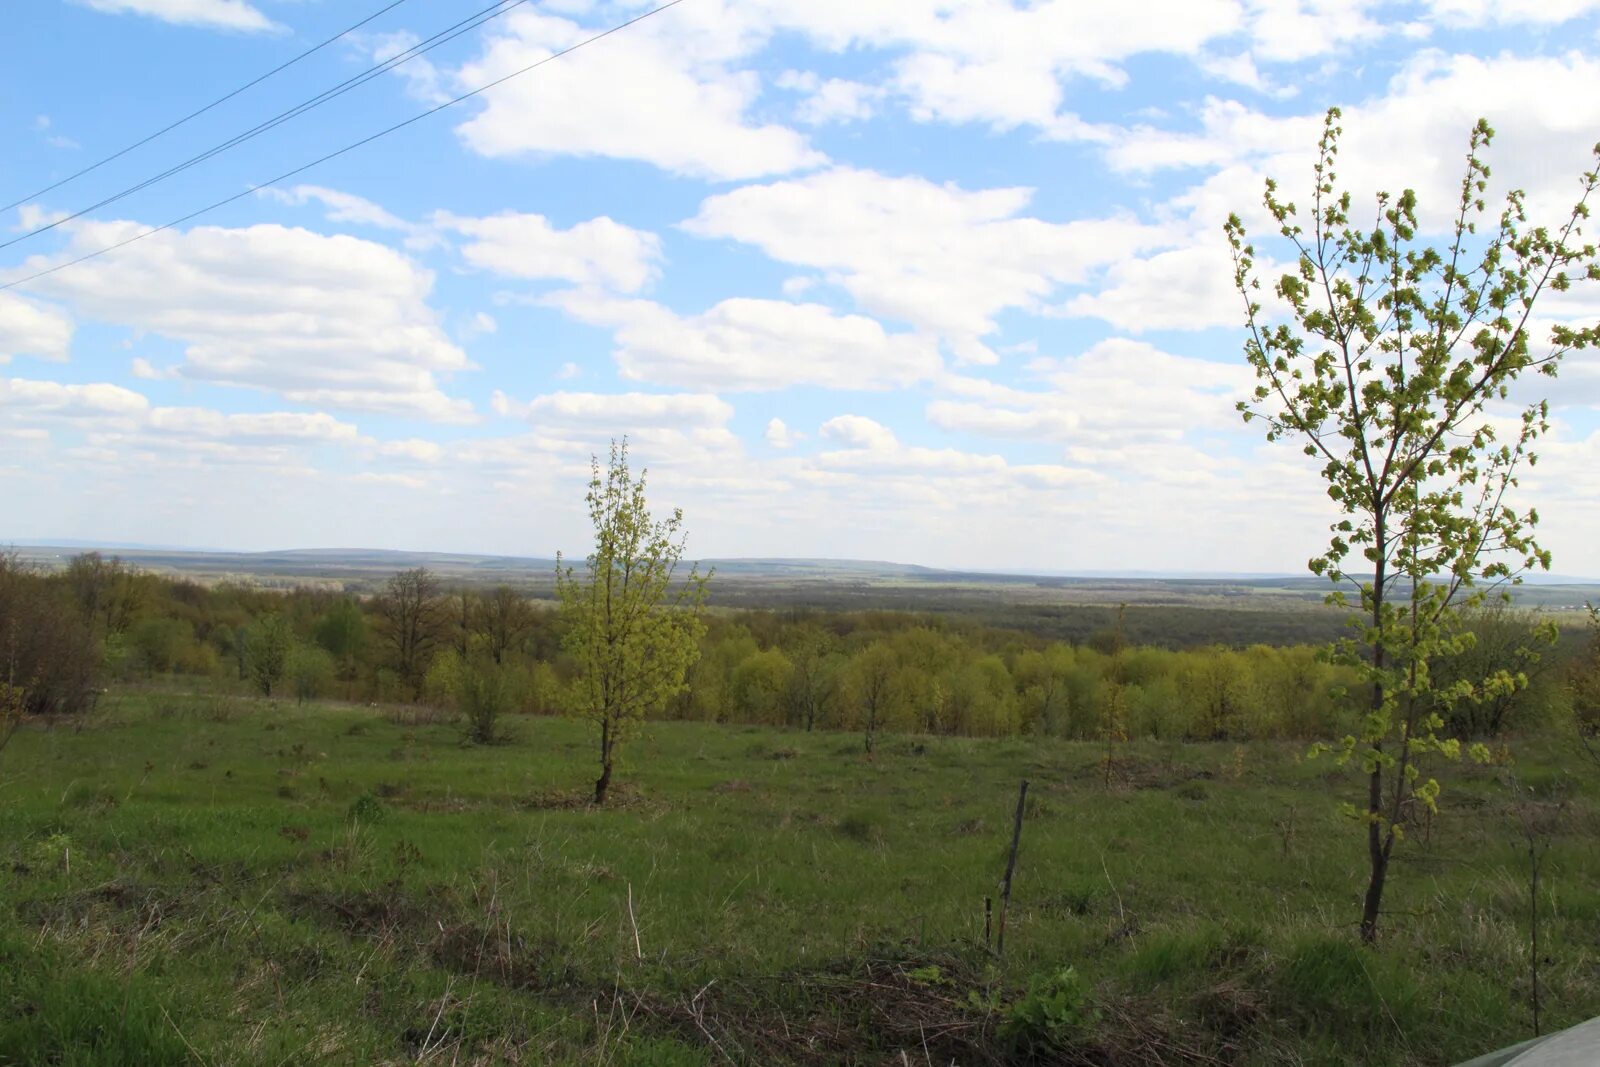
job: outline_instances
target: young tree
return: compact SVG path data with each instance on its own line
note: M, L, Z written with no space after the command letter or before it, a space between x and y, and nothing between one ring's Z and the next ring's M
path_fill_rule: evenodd
M321 697L328 689L336 673L334 658L326 649L317 644L295 643L285 661L285 674L290 682L297 704Z
M1261 420L1269 441L1295 439L1320 463L1328 494L1340 510L1328 548L1310 562L1311 570L1341 586L1328 599L1346 604L1345 582L1359 592L1360 638L1340 642L1340 658L1359 671L1368 700L1362 729L1342 742L1341 760L1355 760L1367 778L1363 803L1349 810L1365 827L1369 874L1360 927L1363 941L1375 940L1392 849L1417 810L1432 810L1440 787L1417 766L1430 753L1456 758L1460 743L1440 737L1441 711L1462 698L1516 688L1519 677L1504 669L1442 689L1435 684L1429 664L1470 642L1459 612L1528 568L1550 564L1533 537L1536 512L1513 510L1507 497L1547 420L1543 402L1524 409L1503 440L1485 407L1507 399L1510 386L1526 370L1554 374L1562 355L1600 341L1596 326L1555 326L1546 341L1535 338L1531 313L1539 296L1600 275L1594 246L1580 241L1597 173L1583 174L1581 200L1557 229L1526 226L1523 193L1511 191L1497 222L1480 234L1489 169L1482 158L1494 134L1484 121L1474 127L1449 242L1440 250L1418 241L1417 196L1379 194L1371 226L1351 223L1351 195L1338 190L1335 172L1340 112L1328 113L1318 152L1311 211L1305 221L1269 180L1264 200L1297 262L1273 287L1290 311L1290 322L1271 323L1261 306L1254 250L1237 215L1225 227L1248 314L1245 353L1259 380L1252 400L1238 405L1246 421Z
M474 645L460 660L452 677L450 697L457 710L463 717L469 738L475 743L487 745L495 744L500 738L499 719L514 704L516 695L507 670L474 641Z
M366 640L366 620L358 604L353 600L346 598L336 602L316 624L313 632L317 644L333 657L339 674L346 682L354 678L358 659Z
M834 648L827 633L815 624L806 623L798 626L792 639L788 643L788 652L792 667L789 677L787 700L792 714L810 733L818 722L826 720L838 694L838 679L841 657Z
M436 577L424 567L395 573L388 581L382 593L374 598L374 607L379 623L379 631L395 670L411 691L413 699L419 694L426 671L450 623L450 616Z
M476 628L487 642L488 651L496 664L503 663L506 655L520 645L536 621L533 607L525 597L509 586L499 585L483 598L475 615Z
M283 614L273 613L246 629L244 644L244 661L250 678L263 695L270 697L276 684L284 677L295 638L287 618Z
M596 541L581 577L557 560L557 589L568 627L564 645L579 667L578 692L581 713L599 724L601 773L595 784L594 803L604 804L612 778L617 751L647 714L659 708L684 688L686 673L699 654L698 642L705 629L702 614L709 574L701 575L696 565L681 579L677 573L685 547L681 509L662 520L653 519L646 504L646 471L635 479L629 470L627 443L613 441L604 474L596 456L586 497Z
M870 761L874 756L877 731L894 697L894 687L900 667L899 659L894 650L882 639L867 646L853 657L846 668L846 685L862 716L865 752Z
M1582 749L1595 763L1600 764L1600 607L1590 604L1588 608L1588 642L1582 653L1568 667L1567 687L1572 703L1574 722Z

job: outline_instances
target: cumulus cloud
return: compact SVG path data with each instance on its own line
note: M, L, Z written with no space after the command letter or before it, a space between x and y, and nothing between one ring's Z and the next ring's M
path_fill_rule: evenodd
M74 327L72 320L57 308L27 300L11 292L0 292L0 364L4 364L20 354L59 362L68 358Z
M542 215L511 212L473 219L440 211L433 219L439 229L467 236L460 253L472 265L509 278L565 281L585 285L596 285L630 293L639 291L657 277L662 253L658 235L629 227L603 216L560 230Z
M38 380L0 378L0 411L12 417L31 418L66 418L133 417L142 416L151 406L142 394L108 383L70 384Z
M888 90L884 86L837 78L822 79L812 71L784 71L774 82L778 87L801 94L801 100L796 109L796 115L801 122L812 125L866 120L871 117Z
M1075 295L1063 307L1068 315L1099 318L1126 332L1137 334L1149 330L1188 330L1241 325L1245 316L1243 300L1233 285L1233 264L1220 234L1209 243L1163 252L1147 258L1133 258L1111 265L1097 291Z
M745 187L709 198L683 228L700 237L730 239L754 245L779 262L826 271L827 280L846 289L865 310L934 331L947 342L958 359L978 363L995 362L996 356L982 339L996 330L995 317L1009 308L1039 309L1058 286L1086 281L1093 270L1170 239L1165 230L1123 217L1052 223L1023 215L1033 191L1021 187L972 191L915 177L895 178L862 169L836 168L803 178Z
M540 68L539 77L513 80L485 93L483 110L457 128L463 141L473 151L493 157L551 153L641 160L673 173L720 180L745 179L815 165L824 159L795 130L750 118L760 87L759 76L734 65L756 45L744 19L719 18L722 6L711 2L702 10L688 4L590 46L562 61ZM461 67L454 75L462 87L484 85L592 36L599 28L525 9L506 16L487 39L482 55Z
M733 415L732 407L712 394L652 394L636 392L617 394L558 392L537 397L525 404L519 404L500 393L495 394L494 407L498 414L523 418L536 426L550 428L603 428L619 436L645 428L666 428L723 427Z
M244 0L76 0L76 2L98 11L116 14L129 13L147 16L171 23L247 32L277 31L282 30L258 9Z
M873 390L910 385L936 376L941 366L936 346L928 337L887 331L877 320L859 315L841 315L822 305L746 298L725 299L701 314L681 315L660 304L641 300L625 300L580 289L553 294L548 302L581 321L614 329L616 346L614 357L623 378L688 388L759 391L809 385L848 390Z
M949 380L950 389L967 394L967 399L933 401L926 410L929 421L940 428L995 437L1053 441L1100 447L1147 440L1177 441L1194 432L1238 429L1239 420L1232 405L1254 385L1251 370L1240 361L1222 362L1170 354L1143 342L1110 338L1072 358L1035 360L1029 368L1046 390L1016 389L974 379Z
M466 354L445 336L428 302L433 276L393 248L347 235L326 236L303 229L263 224L240 228L209 227L164 232L32 283L37 290L68 301L85 316L170 338L186 346L175 373L192 380L270 390L293 402L314 406L404 414L444 421L469 420L471 405L443 393L437 377L468 368ZM116 243L143 230L136 222L73 223L66 258ZM30 258L25 269L44 269L53 257Z
M905 444L890 428L866 416L840 415L825 422L818 433L839 447L809 457L796 473L802 478L842 486L851 485L889 499L917 499L941 509L957 507L968 492L976 491L986 496L1019 488L1053 488L1098 482L1100 476L1087 469L1059 464L1015 464L998 454L975 453L954 448L931 448Z
M317 203L322 205L328 220L415 234L419 228L395 215L373 201L354 194L319 186L302 184L286 189L271 187L260 190L257 195L279 203L295 206Z
M1558 56L1481 56L1424 50L1407 61L1379 95L1343 108L1339 177L1366 205L1375 190L1416 189L1426 224L1442 228L1457 199L1469 133L1478 117L1486 117L1500 134L1489 154L1496 189L1524 188L1534 212L1564 212L1577 196L1577 176L1590 167L1595 128L1600 128L1600 96L1589 90L1600 80L1600 58L1576 52ZM1106 158L1118 170L1149 173L1175 167L1228 168L1229 187L1246 208L1259 203L1262 174L1272 174L1292 190L1311 180L1310 168L1322 120L1320 113L1276 117L1233 101L1210 99L1198 111L1199 130L1181 132L1142 126L1120 131L1110 138Z
M801 441L805 439L806 435L792 429L780 418L775 417L770 419L763 433L764 440L772 447L781 450L787 450L793 448Z

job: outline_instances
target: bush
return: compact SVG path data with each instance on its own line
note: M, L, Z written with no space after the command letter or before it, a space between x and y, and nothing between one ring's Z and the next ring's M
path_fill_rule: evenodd
M97 693L97 676L100 658L90 623L74 606L59 585L21 564L14 555L0 553L0 679L20 693L23 712L28 715L77 714L89 709Z
M1094 1024L1097 1016L1090 999L1090 989L1085 979L1070 965L1034 978L1029 983L1028 992L1008 1009L1000 1027L1001 1036L1025 1050L1060 1048L1070 1045Z
M300 644L295 646L289 654L285 673L297 701L302 703L322 696L331 688L335 673L334 658L320 646Z
M513 704L513 695L507 672L486 656L471 656L464 660L458 658L453 680L454 705L463 717L470 738L478 744L492 744L499 740L498 720Z

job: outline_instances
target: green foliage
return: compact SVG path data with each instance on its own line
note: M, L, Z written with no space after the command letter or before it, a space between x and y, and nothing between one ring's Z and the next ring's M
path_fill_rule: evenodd
M371 825L383 822L389 812L380 798L371 793L363 793L350 803L346 812L346 817L349 822Z
M901 667L899 657L888 643L881 640L872 643L851 659L846 669L844 683L857 715L857 721L862 728L866 753L870 758L875 750L877 732L895 709L898 696L896 683L900 678Z
M23 715L78 714L93 705L102 660L91 621L76 607L64 585L23 564L14 554L0 551L0 677L7 684L8 700L21 700Z
M1526 227L1523 193L1510 191L1497 221L1486 218L1487 150L1494 133L1482 120L1473 129L1450 243L1441 250L1420 243L1417 196L1379 193L1372 227L1351 220L1351 196L1337 187L1339 110L1329 110L1315 165L1311 208L1305 219L1269 179L1264 200L1295 263L1273 287L1290 312L1288 321L1272 321L1263 311L1254 249L1237 215L1226 226L1250 327L1244 351L1259 381L1252 399L1238 404L1245 420L1264 423L1267 439L1296 441L1320 467L1329 497L1340 510L1327 548L1308 565L1336 585L1329 602L1345 606L1348 586L1357 592L1362 633L1337 645L1338 659L1361 676L1355 692L1368 698L1362 724L1339 745L1339 760L1354 763L1369 779L1362 804L1352 810L1367 835L1370 874L1362 921L1362 938L1374 939L1390 853L1410 819L1434 809L1440 785L1419 769L1428 756L1458 757L1459 742L1442 734L1446 713L1463 701L1490 699L1526 686L1526 677L1506 664L1447 682L1433 671L1440 660L1462 656L1474 643L1461 611L1482 603L1489 590L1551 560L1533 537L1538 514L1514 509L1507 500L1548 421L1543 401L1525 408L1504 440L1488 410L1525 371L1554 375L1564 354L1600 343L1600 325L1552 328L1547 340L1532 337L1532 309L1541 295L1600 279L1596 246L1581 241L1588 200L1600 179L1594 170L1582 176L1578 205L1557 228Z
M578 667L578 711L599 725L601 774L596 782L595 803L604 803L617 751L649 713L660 710L684 688L686 673L698 656L707 579L693 566L686 577L676 575L684 550L681 509L662 521L651 517L645 495L646 472L631 476L625 440L613 443L604 474L596 457L586 498L596 541L581 578L558 557L557 584L567 631L563 645Z
M90 969L67 969L46 964L39 945L9 940L0 941L0 1064L50 1064L62 1067L140 1067L191 1062L191 1055L143 975L102 974Z
M1073 966L1065 966L1029 979L1027 993L1007 1008L1001 1027L1002 1035L1021 1047L1033 1049L1062 1048L1070 1045L1094 1024L1097 1014L1092 1002L1090 986Z
M474 650L465 657L457 657L457 666L454 673L452 694L454 706L463 717L470 739L479 744L494 744L500 739L499 720L513 706L515 699L511 677L507 669L494 661L487 650Z
M771 722L780 719L782 707L795 667L780 649L771 648L753 653L735 666L730 680L733 700L744 721Z
M331 689L336 673L334 656L322 646L297 643L291 649L285 665L285 674L296 700L302 703L326 695Z
M1580 739L1588 743L1600 737L1600 609L1591 604L1588 609L1588 643L1581 656L1574 661L1568 672L1567 686Z
M366 645L367 623L360 606L353 600L345 598L336 602L316 624L313 638L340 666L341 671L349 672Z
M1108 800L1092 772L1100 743L1036 736L999 742L954 736L881 744L870 767L852 737L779 728L659 723L633 742L638 793L613 812L587 811L569 789L593 725L547 717L518 724L525 744L465 746L454 722L335 704L264 708L265 700L232 697L245 714L214 718L204 692L182 701L166 686L113 688L93 729L23 729L0 764L0 944L17 944L26 994L0 993L1 1061L50 1063L37 990L84 975L110 974L210 1064L373 1063L414 1060L431 1027L438 1062L626 1063L637 1035L671 1036L710 1063L875 1063L923 1060L916 1022L926 1020L931 1062L1030 1062L993 1033L1030 982L1071 962L1090 989L1101 1021L1033 1061L1139 1062L1142 1049L1184 1047L1191 1062L1426 1067L1512 1043L1525 1032L1524 990L1527 896L1508 832L1494 835L1507 799L1493 772L1468 767L1455 789L1484 820L1439 819L1419 878L1396 882L1390 908L1411 916L1383 952L1365 952L1323 915L1349 888L1350 858L1332 847L1341 818L1324 803L1328 768L1296 759L1297 745L1245 743L1251 775L1219 774L1239 743L1126 744L1141 784ZM1566 783L1570 816L1553 829L1542 943L1551 1028L1592 1016L1600 991L1590 949L1600 935L1600 858L1591 836L1600 805L1567 734L1523 738L1518 772L1545 791ZM983 893L1002 868L1018 769L1025 766L1047 802L1029 813L1003 960L978 962ZM726 1056L694 1027L663 1029L627 1008L700 1011ZM1284 858L1272 823L1292 803L1305 847ZM979 1045L941 1045L941 1019ZM1194 781L1208 790L1201 808L1174 795ZM644 961L638 961L627 907L630 887ZM144 1062L184 1062L157 1049Z
M242 662L251 682L264 696L271 696L275 688L285 675L294 643L294 635L287 617L278 612L266 616L245 630L242 642Z

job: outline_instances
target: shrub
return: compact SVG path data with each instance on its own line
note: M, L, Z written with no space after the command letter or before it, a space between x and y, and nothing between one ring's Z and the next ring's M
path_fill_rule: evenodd
M1090 989L1085 979L1070 965L1036 977L1030 981L1027 993L1008 1008L1000 1028L1001 1036L1023 1049L1061 1048L1071 1044L1093 1025L1097 1016L1090 999Z
M332 685L335 673L334 659L326 650L316 645L297 644L289 654L285 672L297 701L302 703L324 695Z
M475 655L458 661L453 678L453 703L463 717L470 738L478 744L492 744L499 740L498 719L513 705L513 692L507 672L486 656Z
M20 563L14 555L0 553L0 679L23 693L23 712L28 715L78 714L90 708L97 692L97 675L100 659L90 624L64 594L63 588Z

